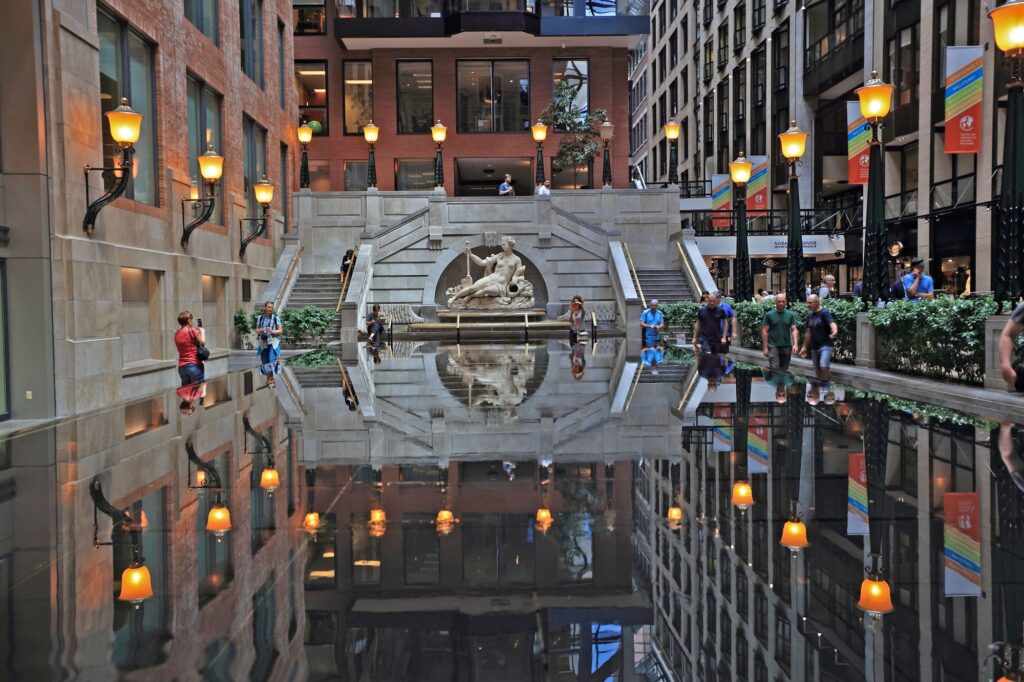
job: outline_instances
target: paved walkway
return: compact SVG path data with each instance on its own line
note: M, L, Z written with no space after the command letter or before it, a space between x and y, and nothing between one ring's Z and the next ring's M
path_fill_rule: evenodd
M980 416L997 421L1009 419L1019 424L1024 424L1024 394L1012 394L1008 392L908 376L888 371L843 364L832 364L832 381L839 383L845 383L857 388L939 406ZM768 361L759 350L733 347L729 353L736 359L768 367ZM814 378L814 369L810 360L794 357L790 366L791 373Z

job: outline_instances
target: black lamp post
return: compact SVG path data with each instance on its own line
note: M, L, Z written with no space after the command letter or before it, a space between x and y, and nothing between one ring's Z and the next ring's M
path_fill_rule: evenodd
M669 146L669 160L668 183L673 185L678 184L678 158L677 141L680 134L681 125L673 120L664 125L664 130Z
M803 274L803 255L798 180L796 168L805 152L807 133L798 128L796 121L792 121L790 128L779 136L783 154L789 164L789 218L787 248L787 300L791 303L804 298Z
M439 119L436 124L431 127L431 135L433 140L436 144L436 154L434 168L434 179L435 189L443 189L444 185L444 181L442 151L442 145L446 138L446 128Z
M378 138L379 129L371 120L363 128L364 139L369 145L368 157L367 180L367 188L376 188L377 182L375 159L375 144Z
M545 141L548 127L542 121L538 120L531 128L532 137L537 144L537 156L535 172L535 184L539 186L543 184L545 180L543 156L543 142Z
M750 264L746 210L746 184L750 178L753 164L740 152L738 158L729 164L730 174L734 187L734 201L736 220L736 256L734 286L734 295L737 302L750 300L753 296L753 284Z
M871 78L865 85L855 90L860 102L861 115L867 120L872 132L869 148L869 170L864 247L863 299L865 308L872 302L888 299L888 281L886 266L888 260L884 211L884 169L881 130L884 119L889 114L894 86L884 83L878 76L877 71L872 71Z
M612 174L609 145L614 133L614 125L609 121L604 121L599 128L600 136L603 141L604 146L603 151L603 162L602 183L604 188L611 188L612 184Z
M312 138L313 130L306 122L302 122L297 129L297 137L302 147L300 170L300 188L304 189L309 187L310 182L308 160L308 145Z
M135 151L134 145L140 137L143 115L131 109L126 98L122 98L120 106L106 113L112 139L120 148L120 158L116 166L96 168L86 165L84 169L85 176L87 212L83 220L83 229L90 237L94 230L95 221L100 211L123 194L132 175L133 159ZM100 171L105 181L114 181L110 189L90 204L88 172Z

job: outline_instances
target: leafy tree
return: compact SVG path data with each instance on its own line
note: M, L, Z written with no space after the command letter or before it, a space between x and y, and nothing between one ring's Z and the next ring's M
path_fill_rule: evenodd
M599 133L599 126L609 118L604 109L586 110L586 102L578 102L580 93L587 81L582 77L571 77L568 71L554 89L553 100L542 112L539 120L561 135L557 152L552 160L553 167L573 168L574 185L578 185L577 176L578 169L589 165L601 148Z

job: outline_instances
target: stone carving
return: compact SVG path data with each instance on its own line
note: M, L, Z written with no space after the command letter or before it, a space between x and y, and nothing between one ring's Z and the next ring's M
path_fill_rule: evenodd
M467 263L467 275L459 285L446 290L448 309L453 310L506 310L529 309L534 306L533 285L524 277L525 266L520 258L512 251L516 240L505 235L501 240L501 252L493 254L481 259L470 251L468 241L465 248ZM479 279L473 281L470 271L470 262L484 267L484 275Z

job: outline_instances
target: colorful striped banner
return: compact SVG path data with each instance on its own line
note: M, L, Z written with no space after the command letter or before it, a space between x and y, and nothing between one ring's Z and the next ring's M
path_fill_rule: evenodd
M711 176L712 182L712 210L713 214L712 225L714 229L728 229L731 223L729 213L732 201L732 186L730 176L726 174L714 174Z
M846 102L848 126L847 130L848 164L848 184L867 184L869 173L869 143L871 136L870 129L865 119L861 115L859 102Z
M748 423L747 443L748 469L749 474L767 474L769 461L768 426L768 419L762 415L750 415Z
M943 559L945 579L945 588L944 593L946 597L969 596L981 596L981 562L979 497L977 492L967 493L945 493L943 497L944 527Z
M726 452L732 450L733 436L731 405L725 404L717 404L713 406L712 418L713 426L713 450L717 452Z
M944 140L946 154L979 153L981 149L981 133L983 114L982 102L983 72L983 46L955 46L946 48L945 114L945 133Z
M864 453L851 453L848 457L848 488L847 535L869 535L868 518L867 478Z
M746 204L748 217L757 217L765 215L765 211L769 208L768 201L768 156L751 156L747 158L753 164L750 178L746 186L747 194Z

